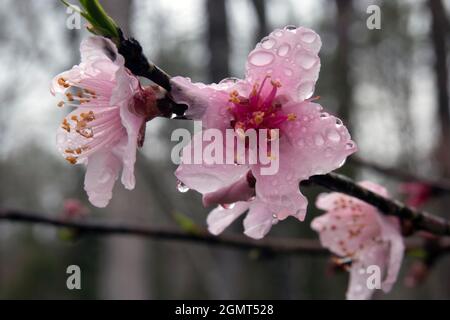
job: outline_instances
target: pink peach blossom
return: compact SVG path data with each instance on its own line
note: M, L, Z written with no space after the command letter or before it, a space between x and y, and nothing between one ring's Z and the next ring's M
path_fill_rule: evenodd
M124 65L124 59L118 52L114 44L108 39L101 37L91 37L81 43L81 63L70 70L60 74L53 79L51 90L52 95L65 94L65 101L58 102L58 106L68 105L76 108L63 121L57 133L57 147L67 161L73 164L78 163L84 163L87 167L84 186L90 201L93 205L105 208L112 196L112 188L122 168L121 180L126 189L133 189L135 185L134 168L137 147L142 144L146 121L155 116L155 106L156 96L152 88L141 88L138 79L127 70Z
M433 188L429 185L425 183L421 182L407 182L409 183L404 183L400 185L400 191L406 195L407 197L405 201L407 205L417 208L422 206L429 201L433 194Z
M181 164L175 174L186 186L204 194L204 205L219 204L228 204L213 210L208 218L209 231L217 235L244 211L250 210L244 222L245 234L254 238L263 238L274 224L291 215L303 221L307 207L307 199L299 192L299 182L317 174L324 174L340 167L348 156L357 150L347 130L340 120L323 111L322 107L310 99L320 70L320 61L318 54L321 44L320 38L312 29L287 27L282 30L275 30L268 37L264 38L248 56L245 80L227 78L218 84L207 85L199 83L192 83L189 78L177 77L172 79L172 96L175 101L189 105L186 115L192 119L200 119L205 129L215 128L223 132L228 129L243 132L249 129L267 129L271 135L273 129L278 129L279 135L269 139L279 139L279 171L272 175L261 175L262 164ZM192 153L193 143L184 148L183 155ZM194 140L202 138L194 135Z
M404 245L398 218L385 216L374 207L358 199L339 193L330 193L319 196L316 202L317 207L327 211L323 215L314 219L311 224L312 228L319 233L322 245L328 248L335 254L341 257L351 258L350 281L346 299L369 299L375 291L367 286L367 280L371 274L367 268L372 265L378 266L381 273L381 289L386 292L390 291L397 278L401 265L404 253ZM360 185L385 197L389 196L383 187L370 182L362 182Z

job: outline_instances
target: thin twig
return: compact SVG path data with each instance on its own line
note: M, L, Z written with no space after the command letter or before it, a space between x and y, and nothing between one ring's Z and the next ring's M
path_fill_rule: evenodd
M330 190L346 194L357 198L372 205L377 208L382 212L386 214L396 216L402 219L406 219L411 221L415 230L422 230L427 231L435 235L446 236L450 235L450 222L444 218L436 216L424 211L420 211L409 207L397 200L389 199L370 191L359 185L349 178L340 174L332 173L324 175L319 175L310 177L309 181L313 183L324 187Z
M441 192L450 193L450 181L441 179L432 179L416 175L410 172L396 168L386 167L373 162L355 156L351 156L348 160L349 164L354 164L383 174L390 177L394 177L399 180L406 182L420 182L430 187L437 192Z
M157 240L172 241L182 241L215 246L227 247L240 250L248 250L257 249L271 254L318 255L324 255L329 254L329 251L321 246L318 240L313 239L277 238L258 240L254 240L241 235L228 235L214 236L205 231L201 231L194 233L190 233L169 227L161 227L136 225L113 223L109 221L86 219L65 219L37 213L11 209L0 209L0 220L20 223L45 225L52 226L59 228L72 228L77 230L81 234L97 236L125 235L143 237ZM407 251L422 249L426 249L424 240L419 238L407 239L406 245ZM450 252L450 238L440 238L436 243L442 253L446 253Z

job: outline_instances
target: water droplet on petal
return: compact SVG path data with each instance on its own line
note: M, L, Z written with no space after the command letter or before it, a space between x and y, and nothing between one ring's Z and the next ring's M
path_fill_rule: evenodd
M354 148L354 144L353 142L350 142L346 143L346 147L345 145L346 150L350 150Z
M284 44L279 47L277 52L279 56L283 57L287 55L288 54L290 50L290 46L288 44Z
M98 183L103 184L108 182L112 177L113 176L111 171L109 170L105 170L98 179Z
M341 120L337 118L336 119L336 127L341 127L343 124L342 120Z
M341 139L340 135L339 134L336 130L332 129L330 129L327 133L327 138L331 141L335 143L338 143Z
M261 40L261 44L262 48L266 49L270 50L269 49L273 48L276 43L276 40L270 37L266 37Z
M272 53L263 51L256 51L251 54L249 58L249 62L255 66L260 67L265 66L269 64L274 60L274 56Z
M310 98L313 93L314 89L314 82L310 81L307 81L300 83L297 88L297 98L301 101Z
M235 203L231 203L229 204L220 204L221 207L225 209L233 209L235 207Z
M301 51L297 53L296 57L296 61L302 68L307 70L313 67L316 62L318 59L316 56L309 53L305 51Z
M223 84L234 83L238 82L240 79L233 77L229 77L227 78L226 78L219 82L219 84Z
M309 44L313 43L316 39L316 34L312 32L306 32L302 34L301 39L304 42Z
M284 29L292 32L293 31L297 29L298 28L294 25L289 25L284 28Z
M182 182L178 180L177 183L177 190L182 193L184 193L190 190L189 189L183 182Z
M291 69L287 68L284 69L284 73L286 76L290 76L289 77L293 75L293 71Z
M298 147L304 147L304 142L301 138L300 140L298 140L296 144L297 144Z
M324 143L325 142L323 137L321 136L323 135L317 134L316 134L314 138L314 142L316 146L322 146Z
M282 31L278 29L279 30L275 30L274 33L274 35L278 37L282 37L283 36L283 32Z
M325 112L323 112L320 114L320 118L325 119L329 117L329 114Z

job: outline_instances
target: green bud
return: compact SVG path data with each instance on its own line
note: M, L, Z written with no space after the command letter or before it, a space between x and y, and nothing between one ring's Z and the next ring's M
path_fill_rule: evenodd
M78 8L66 1L68 0L61 0L61 2L67 6L71 7L79 12L91 25L87 28L91 33L109 38L115 42L119 42L120 34L119 28L115 22L106 12L97 0L79 0L83 10L76 9Z

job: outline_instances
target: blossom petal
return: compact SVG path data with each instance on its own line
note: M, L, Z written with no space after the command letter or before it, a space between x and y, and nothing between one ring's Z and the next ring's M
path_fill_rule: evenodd
M250 187L248 182L247 175L243 175L240 179L228 186L213 192L205 194L203 197L203 204L205 207L214 204L227 204L234 203L238 201L246 201L255 196L255 189Z
M320 36L310 29L301 27L295 29L291 28L279 29L272 32L268 37L264 38L248 56L246 67L246 80L252 83L260 82L268 75L281 83L280 93L288 95L292 99L296 101L302 101L311 96L314 91L315 84L318 78L320 67L320 60L318 55L321 45Z
M215 235L222 233L225 228L226 228L236 219L248 209L249 205L247 202L236 202L232 208L226 209L221 206L219 206L209 213L207 220L208 228L209 232Z
M114 184L118 177L119 171L121 167L121 161L116 156L109 152L99 152L89 157L87 169L85 177L85 189L89 197L90 202L97 207L105 207L109 202L112 197L112 191Z
M135 163L139 132L145 120L143 116L138 116L130 112L130 104L133 103L133 97L139 85L138 81L135 77L128 74L125 69L122 68L117 71L116 76L117 85L110 102L119 108L122 124L125 128L127 133L127 143L125 144L125 148L122 152L123 168L121 180L124 186L128 189L133 189L135 185L134 168Z
M368 279L372 274L368 268L374 266L379 268L381 277L383 277L386 269L385 262L389 249L387 245L383 244L379 245L373 245L360 252L357 259L353 263L350 272L350 277L349 286L345 297L349 300L365 300L370 299L374 292L378 288L370 288L369 286Z
M383 291L388 292L390 291L394 283L396 282L398 274L400 270L402 261L404 256L405 248L404 242L402 237L399 223L398 218L394 217L389 217L381 216L379 217L382 233L382 239L389 243L390 249L388 259L386 276L382 283L382 287Z
M232 82L224 82L217 84L206 85L202 83L192 83L189 78L176 76L171 79L172 90L171 93L173 100L178 103L188 105L188 109L184 115L190 119L203 121L203 127L208 128L216 128L222 130L230 126L231 115L226 109L230 98L228 92L233 86L242 85Z
M183 148L181 160L182 162L177 169L175 173L176 177L188 187L197 191L203 194L217 191L217 190L228 187L248 173L249 168L245 165L223 164L207 164L203 161L199 164L193 164L194 152L197 147L207 143L203 141L201 133L197 133L187 146Z
M347 157L357 150L356 144L351 140L349 132L339 119L326 113L321 112L322 108L319 104L308 102L300 103L288 103L283 109L286 113L295 115L295 120L283 123L281 129L283 135L280 139L280 166L288 167L292 168L295 177L303 180L308 178L313 175L325 174L337 169L343 165Z
M244 221L244 234L252 238L257 239L262 239L270 230L275 221L278 221L273 216L272 212L268 209L266 204L257 200L251 202L249 211Z

